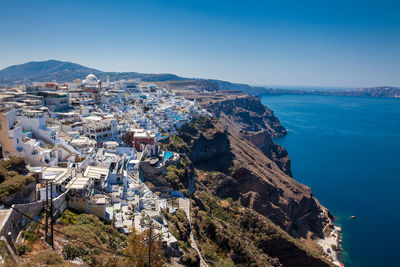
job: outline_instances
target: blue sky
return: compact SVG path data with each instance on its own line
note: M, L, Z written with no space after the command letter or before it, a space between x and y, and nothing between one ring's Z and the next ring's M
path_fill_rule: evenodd
M106 71L129 71L163 73L172 73L187 77L216 78L236 82L264 85L273 85L349 87L388 85L400 86L400 1L339 0L299 1L280 0L270 1L217 1L163 0L123 1L119 0L107 1L73 1L36 1L0 0L0 68L29 61L56 59L69 61Z

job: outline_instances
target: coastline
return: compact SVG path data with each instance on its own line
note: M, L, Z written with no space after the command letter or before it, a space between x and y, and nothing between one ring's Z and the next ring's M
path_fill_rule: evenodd
M326 234L324 238L316 239L316 244L320 246L323 252L323 255L327 257L334 265L343 267L344 265L339 259L340 255L343 251L342 246L342 227L334 224L331 219L330 222L323 228L323 233L327 233L329 230L329 234ZM275 140L286 136L288 132L286 132L273 137L274 143ZM324 207L325 214L329 214L328 208ZM329 218L329 215L326 216Z
M331 229L329 234L323 238L317 240L317 244L321 247L324 252L324 255L328 257L332 262L334 264L337 266L345 266L339 260L339 256L342 251L341 242L342 244L342 228L339 226L335 225L331 222L325 227L330 227L334 229Z

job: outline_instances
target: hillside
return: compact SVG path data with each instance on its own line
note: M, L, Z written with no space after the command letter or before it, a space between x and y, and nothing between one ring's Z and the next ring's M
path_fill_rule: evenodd
M0 84L14 84L12 83L22 84L32 82L46 81L69 82L75 79L84 79L89 74L95 74L100 79L105 80L108 75L112 80L129 79L133 79L138 78L147 81L181 80L182 78L172 74L147 74L132 72L106 72L86 67L75 63L52 60L36 62L30 62L23 64L11 66L4 69L0 70Z
M238 133L230 131L220 120L202 118L194 122L190 123L181 129L179 137L171 138L170 143L161 145L166 149L183 153L188 157L177 168L169 168L166 178L175 189L181 189L184 184L189 190L192 178L196 186L196 191L192 197L192 225L203 256L208 262L224 263L229 262L238 266L312 266L329 266L323 258L323 254L314 241L325 236L324 227L331 224L331 215L313 196L309 188L297 182L289 176L278 166L279 158L271 159L255 146ZM176 225L180 240L188 241L188 231L174 219L170 222Z
M77 78L83 78L91 73L98 75L102 72L95 69L88 68L78 64L68 62L64 62L55 60L47 60L49 61L35 62L29 62L24 64L11 66L4 69L0 71L0 82L19 82L42 81L49 81L53 80L62 81L71 81Z

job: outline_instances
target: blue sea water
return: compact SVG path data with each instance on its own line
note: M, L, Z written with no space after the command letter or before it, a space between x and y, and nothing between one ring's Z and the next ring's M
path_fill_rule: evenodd
M287 149L291 158L293 175L296 180L311 187L314 194L336 217L336 223L343 227L343 246L344 252L341 259L345 266L359 267L400 266L400 103L400 99L365 98L360 97L312 96L291 95L273 96L261 96L262 103L273 110L288 131L285 137L277 138L276 141ZM356 216L355 220L349 219L352 215Z

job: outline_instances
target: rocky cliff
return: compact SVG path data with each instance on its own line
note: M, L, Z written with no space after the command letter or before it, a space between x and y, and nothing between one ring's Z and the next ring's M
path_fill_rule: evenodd
M225 121L233 122L233 125L227 125L231 131L242 131L255 132L266 131L272 138L284 135L287 133L285 128L281 124L278 118L274 115L273 111L269 109L261 103L260 98L256 96L240 95L234 98L224 99L217 101L202 104L203 106L217 117Z
M203 119L194 123L190 123L182 128L180 136L188 147L188 156L194 165L203 175L198 177L198 181L203 183L213 193L219 197L237 199L244 207L249 207L268 218L287 232L296 237L306 237L310 234L321 237L323 228L329 221L328 214L325 210L313 196L311 191L308 187L297 182L291 177L283 172L276 162L268 157L253 144L238 134L230 132L218 119Z
M224 251L225 255L236 264L253 262L261 266L330 266L321 257L322 253L312 240L323 237L323 230L331 221L329 213L313 196L311 191L307 186L300 184L284 172L280 166L253 143L261 144L264 137L259 137L255 134L247 138L242 133L232 130L219 119L215 118L201 118L194 122L191 122L181 128L179 138L172 138L165 148L183 153L190 159L185 168L194 168L197 189L193 196L195 202L193 208L194 227L203 253L211 249L207 244L213 243L215 247L211 250ZM224 209L225 199L237 208L231 211ZM251 213L254 218L249 222L246 218L251 215L243 215L238 209ZM204 225L204 220L211 220L213 226ZM302 240L306 245L300 246L298 240ZM271 236L264 236L263 231L269 232ZM228 244L223 245L226 239L231 240ZM204 204L212 200L214 204ZM231 241L232 235L236 235L235 239ZM214 229L210 234L209 227ZM226 219L221 218L223 212ZM263 136L268 136L265 130ZM226 231L222 229L232 229Z
M322 238L331 224L332 217L327 209L320 204L308 187L295 181L291 176L290 159L286 150L273 141L274 137L285 135L286 131L272 111L263 105L258 97L250 96L232 91L225 94L199 93L180 89L179 94L197 101L215 116L211 118L201 118L191 122L181 128L178 137L172 138L170 142L164 145L164 149L173 150L184 154L188 160L186 167L194 170L194 176L197 190L192 196L194 200L193 215L197 238L203 245L215 242L213 249L224 252L226 256L237 264L254 262L259 266L328 266L325 260L321 260L323 253L315 242L318 238ZM240 213L225 210L226 201L254 215L251 228L247 226L249 222L237 223L246 220ZM231 239L231 233L240 237L226 251L223 239ZM200 222L208 218L214 223L213 228L217 229L215 235L208 231L210 226ZM260 233L266 230L277 239L271 239ZM211 205L204 202L205 194L215 202ZM176 180L185 185L185 175ZM229 213L222 217L220 208ZM221 229L234 229L229 234ZM202 247L202 251L206 253L207 247ZM227 223L231 215L234 219Z
M273 160L282 171L291 177L291 164L289 156L286 150L281 146L275 143L272 138L285 135L287 132L273 112L261 103L260 98L255 96L240 95L234 98L222 99L218 101L203 101L202 105L209 111L213 113L230 132L239 135L249 141L263 152L269 159Z

